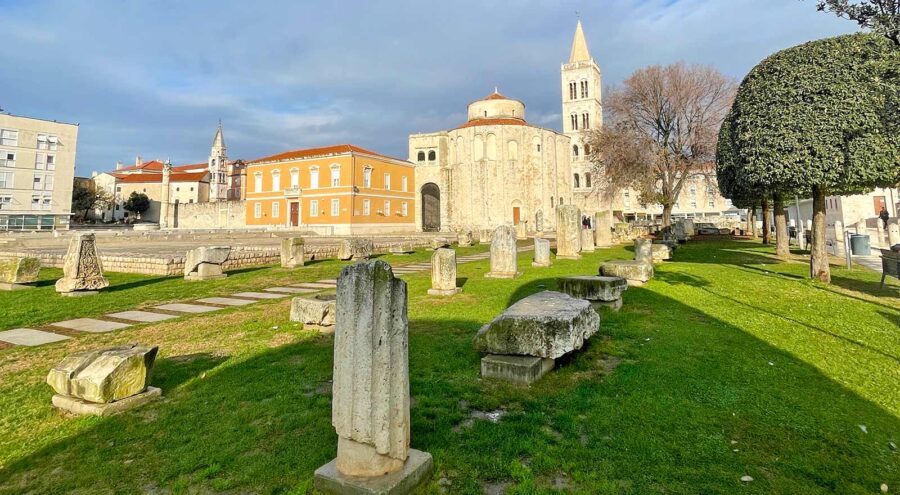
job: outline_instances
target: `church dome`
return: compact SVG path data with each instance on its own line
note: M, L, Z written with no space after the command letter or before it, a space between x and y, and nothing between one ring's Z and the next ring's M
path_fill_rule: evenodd
M524 121L525 115L525 105L520 101L506 97L495 90L493 93L484 98L468 104L468 118L469 122L482 119L518 119Z

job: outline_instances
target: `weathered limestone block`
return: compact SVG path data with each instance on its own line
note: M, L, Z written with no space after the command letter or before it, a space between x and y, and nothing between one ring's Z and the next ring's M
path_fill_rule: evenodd
M652 263L659 263L671 259L671 248L667 244L657 243L651 243Z
M338 254L338 258L342 260L365 260L372 256L374 249L374 245L372 239L351 238L353 239L343 239L341 242Z
M517 302L479 330L472 345L477 352L508 355L523 355L554 359L581 348L586 340L599 330L600 318L588 301L577 299L561 292L545 291L527 297Z
M147 388L158 348L136 345L130 345L74 354L65 358L51 370L47 377L47 383L60 395L72 397L95 403L111 403L144 392Z
M231 253L231 248L226 246L217 246L215 247L201 247L193 249L187 252L185 259L184 274L184 279L193 281L219 279L227 277L223 270L224 263L228 260Z
M520 223L515 224L515 228L517 239L523 239L527 238L527 223L523 222L518 222Z
M683 226L685 235L689 237L696 235L695 227L693 220L689 219L683 219Z
M653 259L652 252L652 239L638 238L634 240L635 261L638 261L648 263L652 263Z
M479 239L480 243L489 243L492 241L492 237L493 231L488 229L482 229L480 230L479 231Z
M642 285L655 275L652 263L650 263L634 260L615 260L602 263L600 269L600 274L606 276L622 277L626 279L629 285L636 286Z
M336 310L336 296L328 294L323 294L311 297L296 297L291 300L290 320L293 321L303 323L305 327L314 327L325 331L332 330L335 324Z
M674 224L673 229L674 236L677 241L681 243L686 242L687 238L685 227L683 221L679 221Z
M103 275L102 265L96 249L95 235L91 233L78 233L70 240L63 267L64 276L56 282L55 287L57 292L63 295L70 295L91 294L108 286L109 282Z
M627 289L628 285L625 279L620 277L604 276L570 276L556 279L560 291L578 299L583 299L591 301L600 301L611 302L621 298L623 292Z
M522 274L517 271L517 258L516 235L514 228L508 225L502 225L497 227L491 237L490 260L490 271L484 275L490 278L514 278Z
M468 229L463 229L458 234L458 245L461 247L469 247L475 245L477 241L472 230Z
M37 282L40 268L40 259L31 257L14 257L10 258L0 258L0 290L15 290L33 288L32 284Z
M412 254L415 250L412 245L408 243L401 242L392 244L390 248L390 253L397 255L403 255Z
M595 247L604 248L612 246L612 214L609 210L595 213L594 218L594 223Z
M456 286L457 273L456 252L451 249L441 248L434 251L431 259L432 275L432 287L426 292L430 295L450 296L458 293L462 290Z
M573 205L561 205L557 207L557 258L570 259L580 259L581 243L581 214L579 209Z
M594 252L595 248L594 239L595 241L594 231L590 229L581 229L581 240L582 252Z
M487 354L481 361L481 375L485 378L495 378L518 384L529 385L535 382L554 367L555 363L554 359L529 356L503 355Z
M889 246L893 246L900 243L900 226L896 223L890 223L888 226L888 234Z
M451 244L450 240L446 238L432 238L431 243L431 247L435 250L443 248L449 248Z
M410 450L410 413L408 351L407 288L404 281L394 278L390 265L382 261L377 260L345 266L338 280L336 327L334 347L332 422L339 437L336 459L315 471L315 488L328 493L407 493L428 476L432 463L430 454Z
M550 253L550 241L546 239L535 237L534 240L534 256L532 264L533 267L547 267L551 266Z
M544 231L544 222L543 211L540 209L538 209L535 214L535 231L539 233Z
M295 268L304 266L305 260L305 249L303 239L298 237L282 238L280 256L281 260L281 266L284 268Z
M671 252L675 251L678 246L677 240L673 239L664 239L662 240L653 240L652 242L655 246L655 244L659 244L668 246Z

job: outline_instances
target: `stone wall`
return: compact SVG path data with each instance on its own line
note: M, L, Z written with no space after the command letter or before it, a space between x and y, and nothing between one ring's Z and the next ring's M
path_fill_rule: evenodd
M235 229L246 228L246 201L221 201L219 202L179 203L178 207L177 218L175 218L174 206L170 208L170 225L175 226L179 229Z

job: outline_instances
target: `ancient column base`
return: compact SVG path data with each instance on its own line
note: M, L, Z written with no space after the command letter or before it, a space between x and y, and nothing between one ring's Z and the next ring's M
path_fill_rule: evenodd
M81 415L108 416L138 407L161 397L162 396L161 389L152 386L148 386L145 392L110 403L96 403L85 401L79 398L57 394L52 396L52 404L57 408L72 414Z
M78 291L66 292L59 292L59 296L70 297L77 297L95 295L100 292L96 290L76 290Z
M619 311L623 304L622 298L619 298L612 301L607 301L591 300L590 302L593 308L597 311L604 307L608 308L613 311Z
M575 260L579 260L582 258L581 255L561 255L557 254L556 257L558 259Z
M554 367L555 363L554 359L531 356L503 355L489 354L481 359L481 376L485 378L494 378L518 384L529 385L535 382Z
M366 477L345 476L337 470L336 459L317 469L314 474L314 485L317 490L328 494L349 495L405 495L411 493L421 484L429 478L433 469L433 463L432 456L426 452L410 449L408 453L408 457L400 470L382 476Z
M23 290L35 288L35 286L26 284L10 283L0 283L0 290L5 291L10 291Z
M487 272L484 276L488 278L509 279L516 278L522 274L521 272Z
M428 295L441 296L450 296L455 295L463 291L461 288L447 289L449 290L439 289L432 289L434 288L426 290Z
M185 276L184 279L190 281L196 281L215 280L227 278L227 274L205 275L199 275L196 271Z
M540 262L532 262L531 265L533 267L550 267L552 263L548 262L544 263Z

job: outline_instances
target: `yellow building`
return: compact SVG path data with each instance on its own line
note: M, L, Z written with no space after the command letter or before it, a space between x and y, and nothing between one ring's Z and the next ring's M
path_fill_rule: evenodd
M247 227L267 226L299 229L337 235L415 231L414 168L410 162L382 155L353 145L344 144L325 147L290 151L247 162L246 173Z

